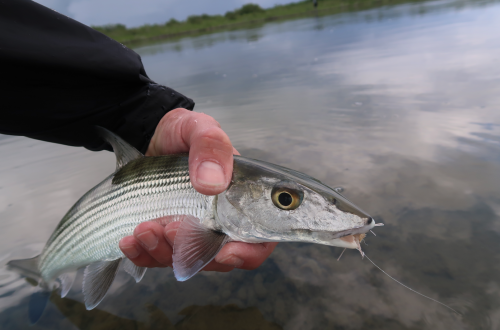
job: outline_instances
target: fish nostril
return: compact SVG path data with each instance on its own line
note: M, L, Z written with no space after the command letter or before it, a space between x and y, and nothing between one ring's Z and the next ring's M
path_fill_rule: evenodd
M369 217L367 221L367 225L369 225L373 222L373 218L371 217Z

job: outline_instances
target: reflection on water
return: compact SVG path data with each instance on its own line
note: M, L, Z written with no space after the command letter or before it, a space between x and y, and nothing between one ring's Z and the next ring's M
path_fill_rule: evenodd
M175 324L156 306L148 303L144 306L135 306L148 312L145 321L124 317L105 311L97 309L87 311L84 303L68 298L61 298L58 292L53 292L49 300L57 309L59 314L54 315L56 311L47 312L43 318L52 318L50 329L67 329L70 324L81 330L106 330L110 329L131 330L147 330L151 329L174 330L214 329L227 330L235 329L246 330L278 330L283 329L276 324L265 320L261 312L256 307L241 308L233 304L222 306L215 306L211 305L203 306L192 305L181 310L178 314L182 319ZM18 319L11 323L4 324L5 329L22 328L28 327L25 319L20 314ZM64 322L58 326L53 324L54 318ZM37 328L45 322L42 320L31 328Z
M97 310L87 311L83 303L67 298L60 298L58 294L51 295L51 301L68 320L80 330L113 329L128 330L126 329L136 330L154 329L173 330L180 329L184 330L205 329L210 328L224 330L234 329L249 330L253 329L268 330L280 330L282 328L275 324L265 320L260 312L255 308L240 308L236 305L216 306L198 306L194 305L185 308L178 313L185 318L174 325L162 311L152 304L145 305L149 315L148 321L143 322L118 316L105 311Z
M307 244L280 244L269 260L257 270L225 273L202 273L185 282L177 282L169 269L150 270L139 285L122 273L97 311L85 312L78 280L68 298L53 297L44 316L32 329L117 328L147 328L159 323L167 329L223 329L224 323L239 328L323 329L500 329L500 92L500 41L496 31L500 31L500 6L495 3L477 2L466 3L438 2L268 24L252 29L209 35L138 48L151 78L179 90L197 101L196 110L215 116L242 154L304 171L330 185L345 187L344 194L386 225L366 240L365 252L388 273L412 287L461 311L462 317L397 285L356 253L348 250L338 263L339 248ZM0 229L0 327L19 330L26 327L27 301L34 288L2 266L9 260L36 255L62 216L83 193L114 170L114 156L15 137L0 138Z

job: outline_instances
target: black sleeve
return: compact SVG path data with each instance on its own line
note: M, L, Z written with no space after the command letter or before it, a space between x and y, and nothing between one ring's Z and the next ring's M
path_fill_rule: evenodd
M116 133L144 153L159 121L169 110L180 107L192 110L195 104L192 100L167 87L156 84L148 78L138 54L106 36L80 23L32 1L26 0L0 0L0 134L23 135L31 138L95 150L110 149L97 136L93 126L99 125Z

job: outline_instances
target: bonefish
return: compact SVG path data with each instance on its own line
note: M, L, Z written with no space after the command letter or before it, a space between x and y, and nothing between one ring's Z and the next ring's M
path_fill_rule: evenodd
M217 196L206 196L198 193L190 183L187 154L146 157L119 137L102 128L98 128L102 136L113 148L118 161L116 171L81 197L62 219L52 234L40 255L31 259L9 261L9 266L17 269L27 276L37 279L47 293L60 283L62 296L66 295L72 286L77 269L85 267L82 291L87 310L95 308L105 296L115 277L120 265L139 283L147 268L136 266L122 254L118 244L121 238L132 234L138 224L148 221L159 221L164 225L173 221L181 221L173 246L173 266L175 277L180 281L185 281L193 276L212 260L226 243L236 241L251 243L272 242L308 242L357 249L363 254L359 243L367 232L378 225L373 218L338 192L315 179L302 173L276 165L235 155L232 180L227 190Z

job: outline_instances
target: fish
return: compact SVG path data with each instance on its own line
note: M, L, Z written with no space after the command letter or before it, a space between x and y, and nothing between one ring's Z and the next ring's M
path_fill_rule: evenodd
M337 191L304 173L266 162L235 155L232 178L228 188L220 194L210 197L199 193L192 186L189 176L189 155L181 154L147 157L118 136L104 128L97 128L100 136L112 146L117 160L115 172L110 175L80 198L61 220L48 240L40 255L34 258L10 261L7 266L36 281L46 292L61 287L61 297L66 296L73 284L77 270L85 267L82 289L85 305L88 310L95 308L104 298L114 279L120 266L139 283L147 268L135 266L120 250L119 241L124 237L132 234L138 224L148 221L156 221L164 225L174 221L181 221L173 246L173 270L177 280L186 281L197 273L214 258L224 245L230 242L260 243L265 242L306 242L359 250L363 254L359 243L367 232L378 225L372 217ZM31 318L36 319L45 306L41 302ZM41 292L35 302L47 299L48 295Z

